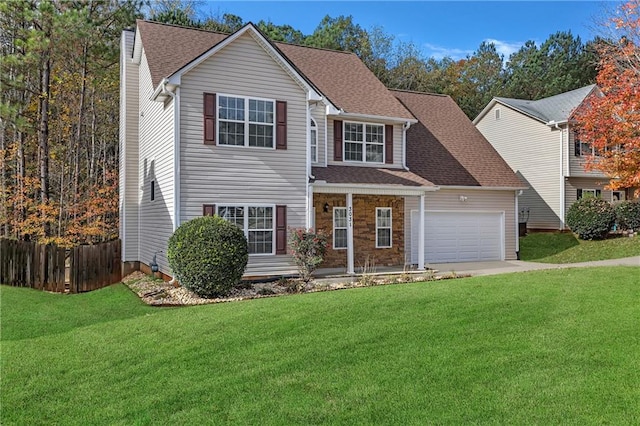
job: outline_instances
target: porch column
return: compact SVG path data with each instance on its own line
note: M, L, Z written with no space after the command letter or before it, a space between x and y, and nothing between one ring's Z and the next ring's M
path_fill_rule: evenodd
M419 229L418 252L418 270L425 270L425 260L424 262L425 254L425 195L421 194L419 198Z
M352 193L348 192L346 196L347 223L347 274L354 274L354 253L353 230L353 212L352 197Z
M316 231L315 216L314 203L314 199L313 186L309 184L307 186L308 190L307 195L307 208L306 227L307 229L312 228Z

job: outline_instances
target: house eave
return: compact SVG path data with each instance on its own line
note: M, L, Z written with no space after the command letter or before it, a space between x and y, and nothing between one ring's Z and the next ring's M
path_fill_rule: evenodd
M328 183L324 181L317 181L310 184L313 188L313 193L345 194L349 193L367 195L390 195L413 196L418 196L423 195L427 192L434 192L441 188L434 186L417 186L413 187L401 185L367 184L345 183Z
M341 119L352 119L361 121L365 120L377 122L394 123L402 124L409 123L414 124L418 122L418 120L414 118L408 118L385 116L365 114L345 112L341 110L331 111L330 115L337 115Z

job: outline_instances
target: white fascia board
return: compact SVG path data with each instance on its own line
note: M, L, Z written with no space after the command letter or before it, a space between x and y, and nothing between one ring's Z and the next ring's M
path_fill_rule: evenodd
M444 185L439 188L443 190L449 189L456 190L471 190L490 191L503 190L507 191L511 191L529 189L529 186L509 187L501 187L479 186L457 186L453 185L449 186L450 185L444 186Z
M482 110L476 117L472 122L475 126L488 112L497 102L497 101L494 97Z
M290 65L287 59L283 57L261 33L250 23L237 31L226 38L170 76L168 78L170 84L179 86L181 82L181 76L194 68L249 31L254 38L260 39L262 47L269 50L270 55L279 58L279 65L285 68L288 73L293 76L297 83L309 93L309 99L313 98L322 99L322 95L316 91L316 89L309 84L302 75Z
M368 121L392 123L409 123L414 124L418 122L417 119L383 116L373 115L353 113L349 113L339 110L337 114L330 114L333 115L337 115L343 119L365 120Z
M360 184L333 184L322 181L317 181L311 184L314 193L323 193L344 194L348 193L370 195L390 195L413 196L418 196L428 192L433 192L439 190L439 187L410 187L399 185L382 185Z

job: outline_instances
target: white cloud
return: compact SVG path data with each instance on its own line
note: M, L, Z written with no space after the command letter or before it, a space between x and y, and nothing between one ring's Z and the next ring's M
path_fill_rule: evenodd
M520 49L524 43L522 42L507 42L494 39L485 39L484 41L488 43L493 43L495 46L498 53L504 56L504 61L508 60L509 56Z
M423 46L427 57L432 57L439 60L445 57L449 57L453 59L460 59L464 58L468 55L473 54L473 50L467 50L455 48L451 48L439 46L428 43L424 43Z

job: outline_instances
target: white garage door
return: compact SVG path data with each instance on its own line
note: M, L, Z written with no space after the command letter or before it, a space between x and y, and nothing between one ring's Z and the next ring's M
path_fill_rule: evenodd
M503 260L503 214L494 212L425 212L425 262L430 263L464 262L469 261ZM419 211L412 211L411 221L412 227L412 263L417 263L418 256L419 220Z

